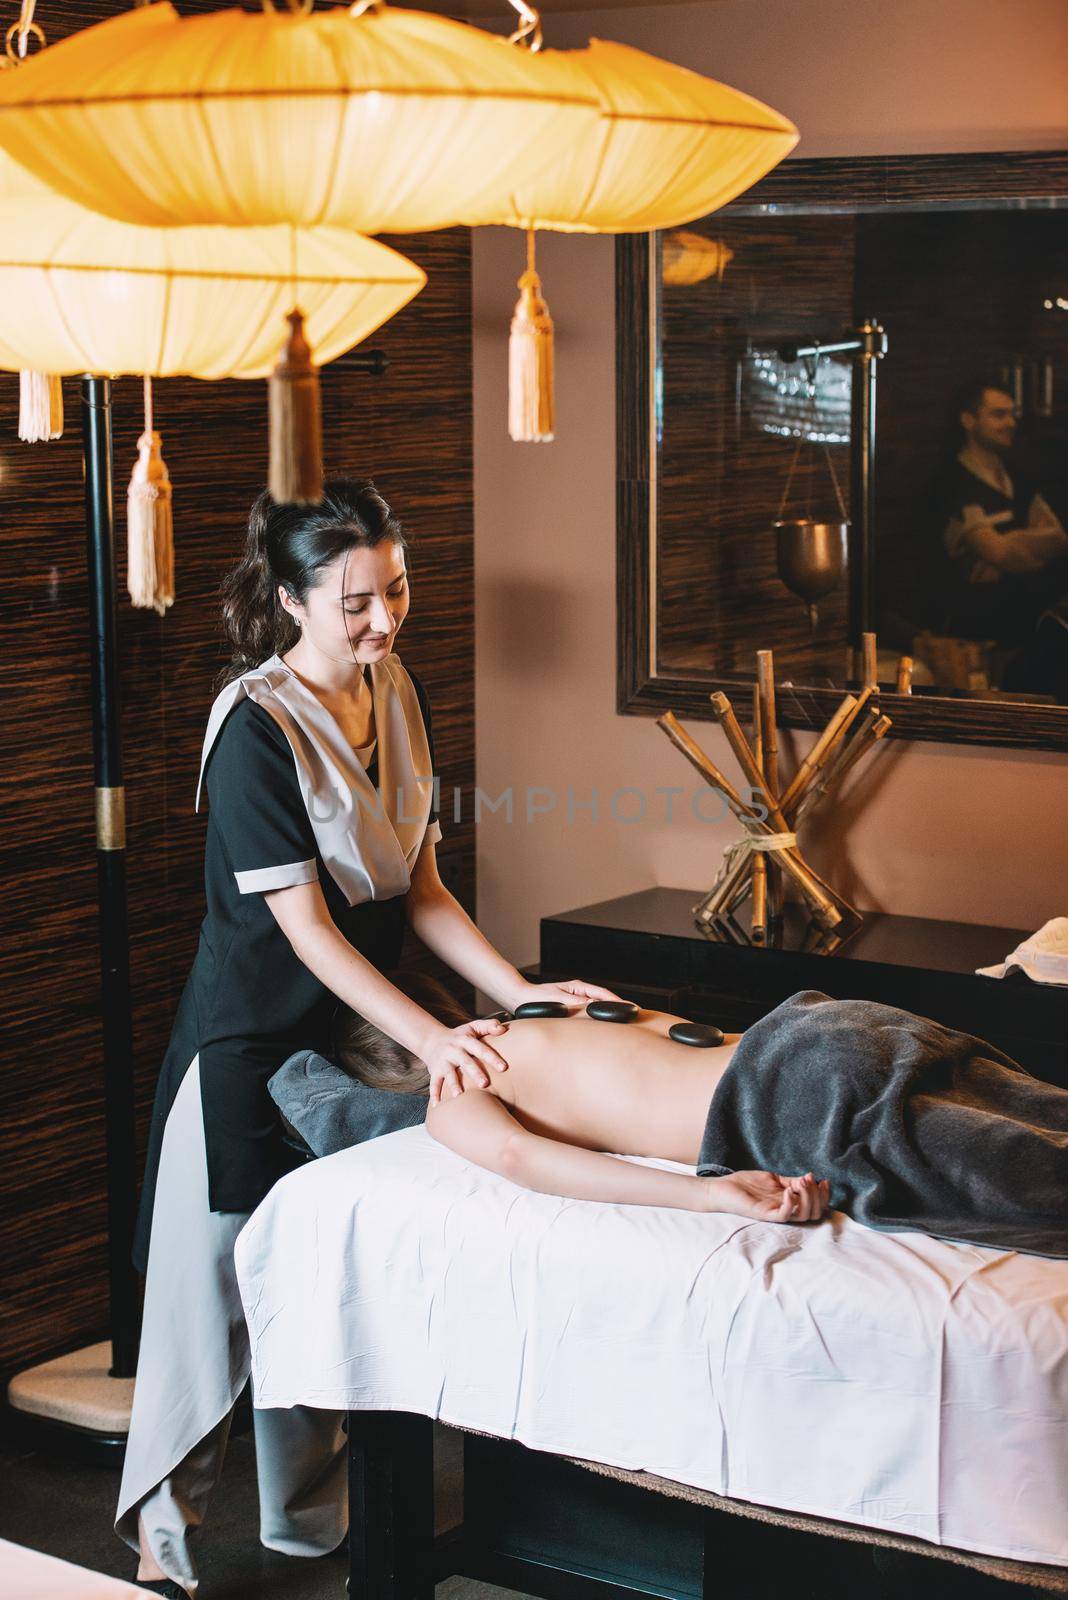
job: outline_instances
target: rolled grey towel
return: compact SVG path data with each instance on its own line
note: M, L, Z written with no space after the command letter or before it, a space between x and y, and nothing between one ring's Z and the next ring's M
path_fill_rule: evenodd
M371 1139L423 1123L427 1114L428 1096L424 1093L405 1093L373 1088L349 1076L333 1063L313 1050L294 1052L268 1082L268 1089L283 1118L316 1157L329 1155Z
M698 1163L699 1174L716 1175L753 1168L793 1174L809 1171L830 1182L831 1204L871 1228L893 1231L915 1231L996 1248L1068 1259L1068 1091L1035 1079L992 1044L876 1001L832 999L817 990L791 996L745 1032L712 1097Z

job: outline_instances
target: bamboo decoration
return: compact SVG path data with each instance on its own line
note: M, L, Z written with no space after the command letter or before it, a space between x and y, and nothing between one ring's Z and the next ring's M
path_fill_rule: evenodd
M757 652L757 676L752 695L752 738L747 738L728 696L719 690L709 695L712 712L738 765L751 800L749 804L669 711L658 719L658 726L711 786L718 789L745 832L725 853L725 860L711 889L692 909L699 928L732 933L731 916L747 897L752 897L749 939L762 945L782 916L782 891L787 878L809 906L818 936L815 948L828 952L838 946L847 919L858 919L860 914L807 864L797 843L797 826L885 736L893 723L878 705L875 634L863 638L864 688L846 696L781 793L776 729L774 666L771 651ZM911 660L901 657L895 679L900 692L911 692Z
M818 775L840 739L845 738L874 691L867 685L859 696L847 695L808 754L804 757L782 799L782 809L790 815L799 797Z
M722 726L728 742L753 793L767 810L769 820L780 835L789 836L792 830L782 811L771 784L770 775L766 778L738 723L728 697L719 691L710 696L714 717ZM856 914L811 868L806 868L813 879L831 900L837 902L840 910ZM761 703L761 729L767 697L758 683L758 697ZM791 847L787 852L800 860L796 847ZM769 877L774 868L769 860L765 869Z
M874 744L884 737L892 724L890 718L873 709L869 711L855 737L849 745L840 748L835 759L819 782L806 793L795 814L795 824L800 822L822 796L836 788L848 772Z
M751 935L754 943L764 944L767 932L767 862L765 853L759 852L752 855L751 870L752 912L751 917ZM762 789L765 767L765 745L760 687L756 682L753 689L753 736L754 758Z
M778 796L779 786L777 728L773 655L771 651L757 651L757 689L761 710L761 737L763 748L763 766L771 791ZM767 906L769 918L781 920L783 900L783 883L781 875L773 863L769 861L767 869Z
M866 632L861 635L862 678L865 685L877 690L878 684L877 647L877 637L875 633Z
M658 725L708 782L722 793L728 805L746 829L748 849L768 848L755 842L767 838L775 838L777 842L775 847L785 870L811 905L814 918L824 927L833 928L842 920L842 915L831 898L819 885L809 870L792 849L794 835L782 833L769 822L762 821L757 812L748 806L722 773L684 730L671 712L657 719Z

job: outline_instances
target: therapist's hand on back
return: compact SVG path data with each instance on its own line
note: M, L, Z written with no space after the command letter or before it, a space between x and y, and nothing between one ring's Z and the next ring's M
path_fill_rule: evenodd
M507 1024L494 1018L474 1019L451 1029L439 1024L420 1052L420 1056L430 1075L429 1099L431 1106L461 1094L467 1085L484 1088L490 1083L489 1070L506 1071L509 1063L486 1041L491 1037L507 1031Z

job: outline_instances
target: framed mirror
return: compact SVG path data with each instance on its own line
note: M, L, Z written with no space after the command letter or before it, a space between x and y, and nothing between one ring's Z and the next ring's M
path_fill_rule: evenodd
M617 392L618 710L711 719L708 696L716 689L749 697L759 648L774 651L782 723L820 728L858 677L861 636L875 632L881 700L895 736L1068 751L1068 152L787 161L736 202L685 229L617 240ZM910 693L895 692L901 656L913 660Z

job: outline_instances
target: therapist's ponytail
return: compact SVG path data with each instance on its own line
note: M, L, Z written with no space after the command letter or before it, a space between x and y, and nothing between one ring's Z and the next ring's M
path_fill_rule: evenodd
M292 648L300 632L277 596L280 584L302 606L324 568L353 548L373 548L386 539L406 551L407 545L401 524L371 481L339 479L326 482L322 498L316 505L278 505L264 491L251 507L244 555L221 585L223 621L232 652L231 661L221 676L219 688L272 656Z

